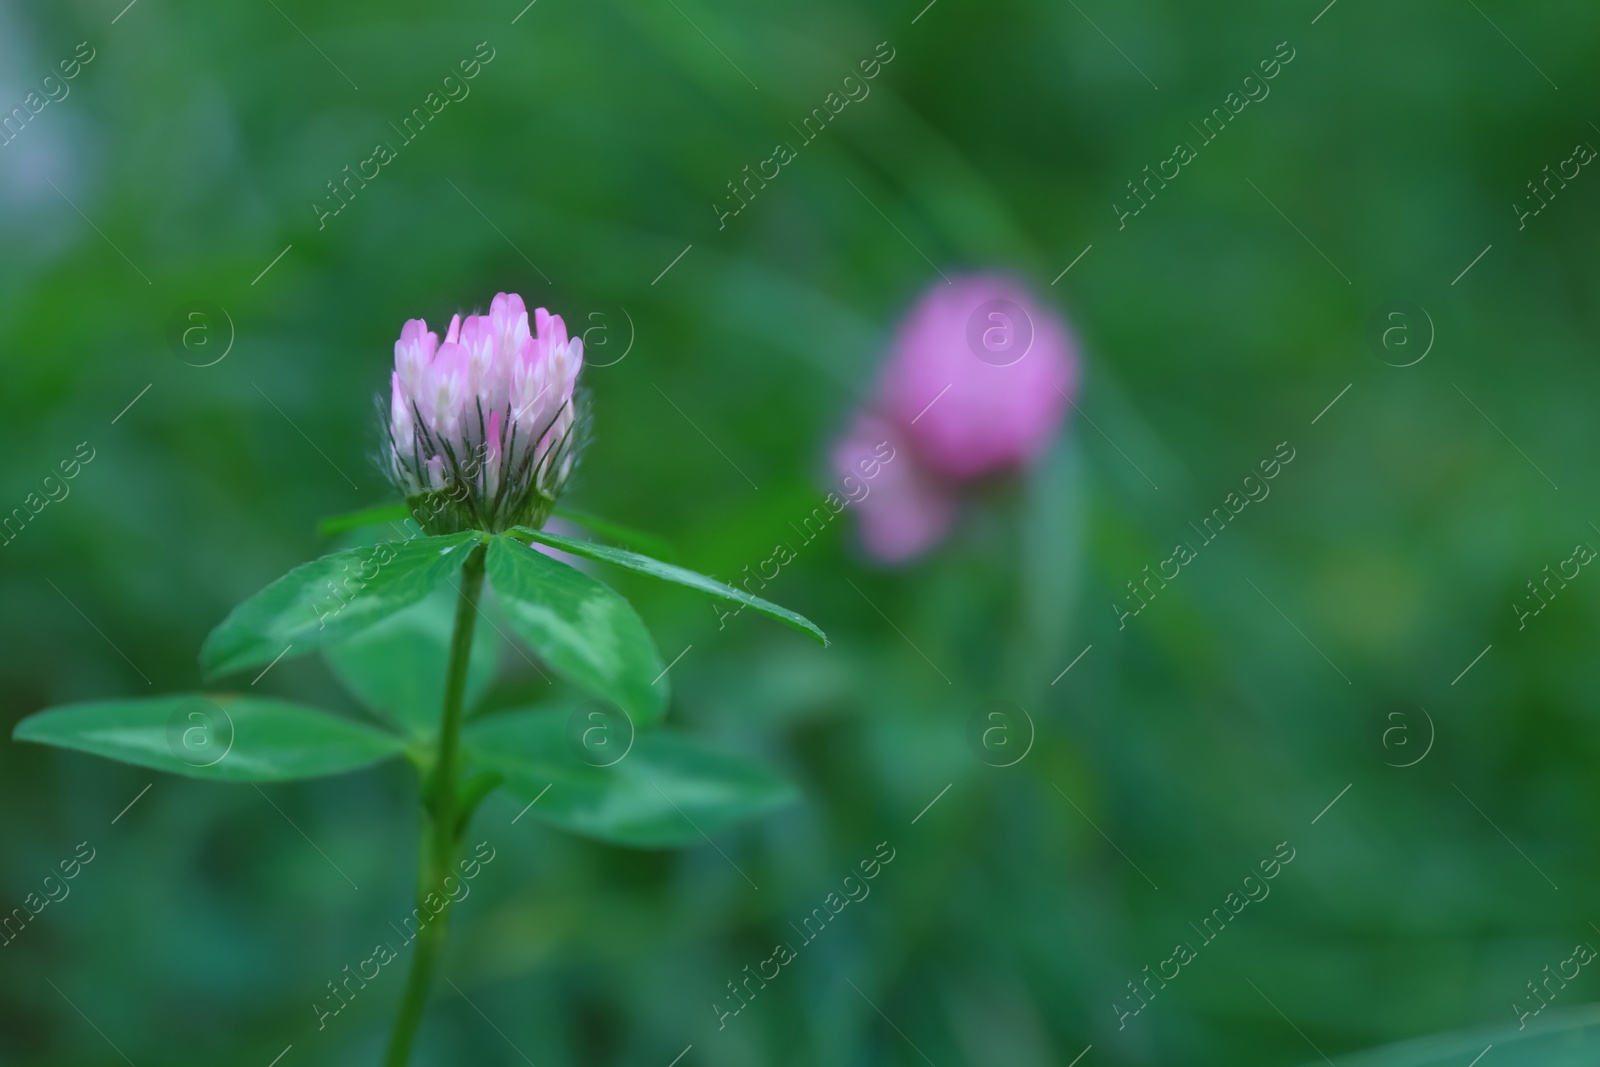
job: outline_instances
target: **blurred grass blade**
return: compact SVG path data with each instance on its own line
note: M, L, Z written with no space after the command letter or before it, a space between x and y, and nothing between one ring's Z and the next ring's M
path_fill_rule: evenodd
M814 623L795 612L693 571L628 551L517 526L518 532L543 544L578 556L627 568L660 579L686 586L717 597L744 605L813 637L826 646L828 642L824 633Z
M557 505L553 514L585 528L625 547L655 557L670 559L677 554L669 543L660 537L595 516L587 512Z
M561 676L589 693L620 706L637 726L654 726L664 715L669 685L659 653L642 620L626 600L599 581L508 536L499 535L489 543L488 578L514 630Z
M1525 1020L1521 1026L1507 1025L1464 1030L1415 1039L1360 1054L1342 1055L1339 1062L1344 1067L1462 1067L1483 1058L1483 1067L1495 1062L1523 1067L1588 1067L1600 1060L1600 1006L1584 1005ZM1541 1003L1526 995L1519 999L1527 1006ZM1482 1056L1490 1045L1495 1051L1488 1057Z
M475 765L503 774L505 791L525 805L528 816L564 830L617 844L638 847L672 847L703 842L706 835L737 821L760 816L796 800L795 786L760 764L710 749L692 738L665 730L633 736L630 747L611 766L596 766L582 756L583 744L572 736L570 711L548 710L493 716L468 726L463 743Z
M298 567L239 605L208 636L199 654L203 674L208 678L272 662L285 655L298 656L349 637L377 623L440 587L465 560L468 546L479 541L480 533L470 531L453 535L384 542L337 552Z
M339 774L365 767L398 754L405 747L401 737L312 708L274 699L190 693L140 699L83 703L44 710L17 723L12 738L51 745L176 774L219 781L281 781Z
M384 505L322 519L318 526L318 535L325 538L334 536L351 530L405 520L410 517L409 508L403 503Z

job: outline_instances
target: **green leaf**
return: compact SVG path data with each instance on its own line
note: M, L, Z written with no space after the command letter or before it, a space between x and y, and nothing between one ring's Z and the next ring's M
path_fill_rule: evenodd
M572 726L573 711L548 710L491 716L468 726L462 743L475 764L506 776L502 788L524 803L538 799L527 811L528 816L564 830L617 844L639 847L670 847L700 842L707 835L736 821L762 815L794 801L799 796L792 784L760 764L713 750L689 737L664 730L637 734L626 751L612 766L595 766L580 757L583 720Z
M583 511L557 505L553 511L554 515L586 528L605 538L628 547L635 547L653 556L671 558L675 553L666 541L653 535L602 518Z
M808 619L790 610L696 572L628 551L517 526L519 533L541 543L578 556L627 568L660 579L680 584L723 599L739 603L812 636L826 646L828 642L823 631Z
M653 726L661 719L667 702L668 684L657 648L639 616L625 599L598 581L503 534L492 539L488 553L488 577L514 630L562 677L591 694L620 706L639 727Z
M1339 1063L1348 1067L1456 1067L1473 1062L1492 1044L1495 1053L1485 1061L1486 1067L1492 1060L1521 1067L1590 1067L1600 1055L1600 1009L1593 1005L1576 1006L1537 1017L1532 1009L1540 1004L1529 994L1518 999L1531 1017L1519 1025L1483 1027L1415 1039L1362 1054L1342 1055Z
M471 531L445 536L386 542L337 552L300 566L233 609L204 642L199 660L207 679L271 662L284 654L298 656L353 636L422 598L449 579L467 558L468 546L482 538L478 532Z
M443 588L348 639L324 650L324 655L336 676L364 706L393 722L413 737L427 739L437 735L458 597L457 591ZM469 711L493 681L498 667L499 633L481 617L476 624L463 706Z
M83 703L45 710L20 721L13 730L13 739L53 745L171 773L219 781L281 781L338 774L365 767L400 753L405 745L400 737L311 708L283 701L223 694L176 694L152 698Z
M324 537L331 537L351 530L388 523L405 521L411 517L409 509L403 502L389 505L382 505L358 511L325 518L318 524L318 535Z

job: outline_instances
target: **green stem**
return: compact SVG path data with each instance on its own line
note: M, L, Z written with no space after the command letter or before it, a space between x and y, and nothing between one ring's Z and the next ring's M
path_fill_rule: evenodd
M445 943L451 900L442 890L464 827L458 825L458 753L466 679L485 568L485 545L474 546L463 568L442 709L436 763L422 784L417 906L420 916L431 914L424 901L431 895L443 902L441 911L419 930L407 982L385 1061L386 1067L405 1067L427 1002L433 971Z

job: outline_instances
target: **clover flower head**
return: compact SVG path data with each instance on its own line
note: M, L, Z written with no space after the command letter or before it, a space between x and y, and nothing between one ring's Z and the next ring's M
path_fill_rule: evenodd
M582 338L569 338L562 317L536 308L532 325L520 295L502 293L495 295L488 315L453 316L442 344L423 319L407 320L396 343L388 419L388 472L421 526L433 534L476 528L494 532L516 525L543 526L575 464L584 428L576 386L582 363Z
M1025 285L1005 275L974 274L932 284L900 324L879 384L878 404L884 414L902 427L923 463L937 476L963 482L1024 467L1038 457L1054 438L1077 387L1079 362L1076 346L1064 322L1049 306L1036 300Z
M884 465L873 487L859 502L861 539L868 553L884 563L904 563L928 551L947 535L963 498L983 479L1020 470L1038 459L1058 433L1079 382L1079 350L1064 320L1017 279L998 274L970 274L931 284L897 329L875 393L831 452L831 465L840 476L856 474L858 464L882 441L892 444L898 458Z

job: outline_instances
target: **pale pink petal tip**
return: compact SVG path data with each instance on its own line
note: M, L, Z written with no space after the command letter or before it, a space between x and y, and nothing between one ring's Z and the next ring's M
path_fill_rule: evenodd
M498 322L502 320L515 321L518 317L526 316L526 309L523 301L519 294L498 293L491 303L491 316Z

